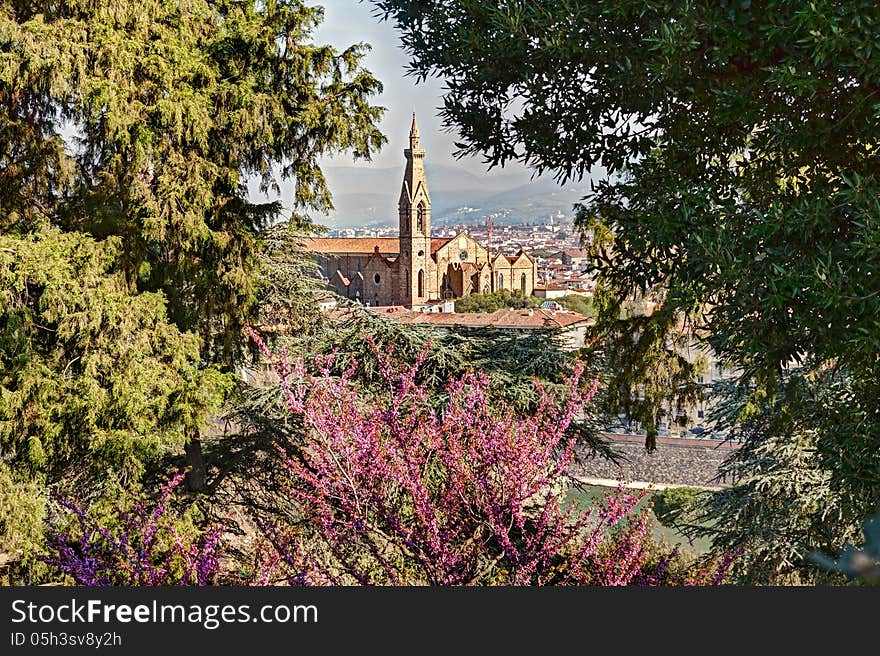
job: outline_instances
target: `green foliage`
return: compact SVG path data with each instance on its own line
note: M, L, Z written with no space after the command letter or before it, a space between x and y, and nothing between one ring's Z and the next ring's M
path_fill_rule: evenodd
M17 439L31 439L34 462L44 458L40 434L46 427L51 441L59 435L35 413L25 411L27 394L63 395L76 392L69 405L85 419L71 438L115 448L111 433L92 434L101 422L163 441L166 429L151 430L158 423L187 421L192 436L204 414L195 379L214 376L214 367L231 372L242 350L241 330L267 301L293 297L293 277L305 267L279 245L278 231L263 233L282 211L281 202L256 204L248 198L248 181L257 181L263 191L277 189L283 179L295 180L295 194L288 204L298 210L330 208L330 195L317 161L324 154L345 150L366 158L385 141L375 126L383 110L368 103L382 85L359 65L366 48L358 44L342 52L309 41L323 13L298 1L240 2L197 0L181 3L147 0L135 2L4 3L0 25L0 156L3 188L0 225L7 234L42 243L46 224L59 229L75 242L81 232L106 245L100 270L86 272L85 287L95 290L92 323L65 323L63 340L118 342L134 363L152 356L179 364L198 347L202 374L164 376L144 365L144 400L148 386L157 385L154 402L122 397L111 402L131 401L127 411L102 408L101 388L138 387L124 357L117 368L110 353L102 362L97 388L79 390L60 382L19 394ZM53 353L51 362L25 353L38 326L28 322L16 335L17 359L29 363L22 390L39 378L67 380L86 364L79 353ZM138 324L161 321L164 313L179 332L186 355L181 355L169 328L157 328L151 342L125 343L124 338ZM47 258L56 273L47 274L36 263L24 285L39 284L40 276L62 275L63 264ZM50 306L61 299L49 293L40 303L48 321L67 308ZM176 384L175 399L168 408L161 407ZM70 145L64 143L61 130L75 133ZM129 297L133 305L130 314L122 310ZM101 290L109 284L116 296Z
M692 516L705 492L697 488L687 487L670 487L654 495L654 512L659 522L666 527L674 528L682 521Z
M216 412L232 381L214 368L201 368L197 336L184 333L166 320L164 299L160 293L131 293L122 274L112 272L113 263L119 256L120 240L113 238L98 242L87 236L48 228L23 239L0 235L0 344L0 444L6 462L21 472L45 473L52 482L83 475L104 476L110 469L127 480L141 476L145 460L182 446L185 427L204 424L211 413Z
M520 309L539 306L541 300L535 297L525 297L520 293L507 290L501 290L485 294L473 294L456 299L455 304L455 311L459 313L490 313L500 309Z
M799 371L785 377L776 396L767 400L758 388L728 389L717 413L720 426L730 426L732 437L744 440L741 447L733 451L718 473L731 485L708 495L692 529L694 534L711 537L714 550L725 552L733 550L744 552L738 563L738 574L744 582L770 584L830 582L836 579L812 566L806 558L815 550L836 554L857 536L861 519L872 504L864 496L865 492L876 491L875 485L857 495L851 472L840 466L842 453L835 446L839 429L833 417L823 417L820 408L828 401L833 408L840 400L827 398L830 390L838 386L833 373L827 372L823 379L805 378ZM863 466L876 466L877 457L874 453Z
M43 518L45 514L46 500L44 492L38 482L16 475L4 462L0 461L0 585L8 585L14 583L32 583L31 577L38 577L44 572L37 559L43 549Z
M217 528L209 525L200 504L175 497L174 492L184 478L184 473L179 472L155 491L145 491L138 486L120 487L117 481L110 481L87 503L80 505L63 498L55 498L48 515L47 548L41 558L55 579L67 584L86 586L109 586L206 585L215 583L223 548Z
M82 143L77 155L65 155L62 170L73 172L61 190L44 178L53 162L21 170L22 206L41 208L65 229L86 231L96 236L117 235L123 242L119 263L140 290L165 292L170 317L179 328L201 334L203 357L228 365L241 348L240 330L250 318L256 296L259 231L281 214L281 203L254 204L248 200L246 181L254 178L264 190L277 189L281 178L295 180L294 208L330 209L330 195L317 161L323 154L345 149L365 158L385 140L375 127L382 111L367 102L382 86L358 64L366 47L357 45L341 53L308 41L323 13L298 1L238 2L199 0L183 3L144 0L102 4L78 2L42 6L11 4L3 19L4 56L0 68L0 98L6 98L6 114L34 129L14 132L7 149L44 152L57 142L62 117L71 121ZM32 182L49 197L31 193Z
M610 416L622 414L646 429L646 450L653 451L656 447L657 427L663 418L681 415L686 407L702 399L702 390L696 378L706 365L703 357L687 358L693 339L678 326L677 315L663 307L657 308L650 314L636 314L632 304L623 304L600 286L594 301L600 319L591 329L592 340L585 351L589 358L601 363L607 389L600 399L603 410Z
M313 356L333 355L334 373L340 374L351 366L355 367L353 378L362 386L365 398L383 393L387 388L381 374L377 352L405 362L413 362L424 352L424 360L416 378L431 394L431 405L439 409L447 401L446 388L449 381L470 371L484 371L492 376L492 394L525 415L536 410L540 400L535 381L551 392L563 394L565 377L577 362L575 353L561 349L552 330L520 334L490 329L460 331L438 330L397 322L353 303L344 314L338 312L314 334L297 333L277 336L276 350L287 349L291 358L304 357L308 364ZM279 489L285 475L277 459L277 444L292 452L301 444L301 424L291 419L276 377L268 376L263 363L249 369L255 384L247 386L226 415L226 419L235 429L225 439L228 449L218 463L228 476L236 492L263 515L289 512L289 500ZM591 407L570 429L584 447L607 457L615 457L610 445L597 435L603 423Z
M490 7L472 0L445 0L426 9L410 0L384 0L375 4L403 30L416 77L439 74L453 81L444 99L445 122L459 131L462 153L483 155L491 165L518 159L564 178L581 176L601 161L608 173L580 210L580 227L604 226L613 243L598 246L600 272L618 297L663 287L669 312L699 313L706 338L718 355L766 381L773 379L779 368L810 353L820 362L834 360L854 370L876 366L880 331L880 217L878 168L880 125L876 120L874 77L880 74L880 55L874 46L880 26L880 7L866 0L845 3L780 0L762 3L718 2L576 2L513 2Z
M350 365L356 366L356 379L368 385L383 385L375 350L387 354L391 352L402 362L413 362L424 352L424 361L419 370L418 381L434 391L442 392L449 380L469 370L489 372L493 378L493 390L524 413L534 409L540 398L533 382L538 381L550 391L556 391L578 360L576 353L561 349L557 332L551 329L522 332L504 331L493 328L450 330L401 323L353 304L336 314L336 319L327 322L319 333L313 336L293 335L280 339L278 346L287 348L292 355L336 354L335 365L339 374Z
M312 226L292 220L274 225L261 234L261 248L258 255L259 265L255 272L257 290L256 325L269 335L269 328L282 328L287 332L302 335L314 334L322 328L323 318L315 301L316 296L323 293L320 287L319 271L313 259L304 255L301 240L304 235L315 230Z
M663 311L620 331L618 345L655 361L683 315L695 328L694 335L739 372L746 399L737 406L747 444L730 464L745 483L715 497L719 531L729 524L728 544L749 545L756 577L775 580L800 570L809 543L836 553L861 518L880 508L880 467L877 460L880 363L880 135L876 98L880 73L880 6L867 0L801 2L797 0L662 2L508 2L490 6L475 0L445 0L429 6L409 0L376 0L375 4L402 29L416 78L437 74L450 80L443 111L447 124L458 131L461 153L482 155L490 165L519 160L563 179L581 177L601 163L607 173L578 210L577 225L596 236L593 248L600 277L617 303L636 296L661 294ZM665 386L677 366L660 375L620 354L633 382L646 371ZM620 316L611 302L606 315L612 328ZM798 366L797 381L785 374ZM621 406L632 395L624 388Z
M383 110L370 102L382 86L361 64L367 46L357 44L341 52L313 42L312 33L324 14L299 0L144 0L107 3L78 0L61 3L0 1L0 457L18 479L52 487L75 500L90 496L96 482L109 478L129 486L185 449L194 489L205 487L199 432L233 391L234 372L245 354L244 325L277 317L308 333L315 308L301 275L308 267L295 248L294 234L308 229L307 212L331 208L329 191L319 165L323 156L344 151L367 159L385 140L376 126ZM294 197L264 204L250 201L249 186L276 193L285 180L294 182ZM287 218L290 228L274 225Z
M812 553L812 560L825 569L841 573L852 579L857 579L870 584L880 584L880 515L876 515L866 519L861 526L864 534L864 545L860 549L848 543L839 558L832 559L825 555L818 552Z
M589 318L596 318L597 314L593 301L590 297L579 294L570 294L555 300L567 309L581 314Z

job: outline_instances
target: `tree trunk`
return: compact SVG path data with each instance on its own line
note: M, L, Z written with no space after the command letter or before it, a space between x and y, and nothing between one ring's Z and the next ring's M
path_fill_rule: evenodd
M186 443L185 448L186 461L189 468L186 478L186 484L188 489L193 492L204 492L207 487L207 479L205 466L200 438L197 430L191 433Z
M656 440L658 433L656 427L657 426L653 424L646 429L645 449L647 453L653 453L656 449L657 444Z

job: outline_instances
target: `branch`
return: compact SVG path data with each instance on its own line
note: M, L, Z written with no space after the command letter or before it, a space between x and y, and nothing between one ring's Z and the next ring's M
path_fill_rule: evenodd
M497 556L482 570L476 574L473 578L468 581L465 585L470 586L476 585L480 579L489 574L503 557L505 555L502 553Z

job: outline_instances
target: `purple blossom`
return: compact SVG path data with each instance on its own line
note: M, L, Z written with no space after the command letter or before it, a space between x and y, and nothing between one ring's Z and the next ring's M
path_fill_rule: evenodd
M193 537L178 527L168 511L168 500L186 474L180 473L168 481L151 508L138 500L133 503L131 510L120 512L105 526L78 505L68 500L59 500L62 507L76 518L78 530L71 534L60 529L57 521L51 523L48 538L49 553L42 559L72 578L77 585L94 586L125 585L144 586L167 585L209 585L219 571L220 533L216 530L200 531Z
M417 373L427 354L425 349L415 364L402 365L373 345L386 393L368 395L354 382L354 366L339 376L331 375L331 361L317 362L311 375L302 361L290 368L284 357L276 359L256 334L250 335L278 372L289 411L300 418L305 428L304 442L296 452L281 451L286 471L284 489L301 511L296 528L274 526L268 536L289 571L288 582L301 584L556 585L600 585L657 584L671 582L667 564L652 565L648 511L633 516L633 508L646 493L633 493L622 487L585 511L567 504L559 491L575 452L566 430L597 391L597 381L583 382L581 366L574 371L559 399L541 390L538 409L526 416L492 395L490 376L471 372L449 382L445 391L447 400L438 410L427 389L417 383ZM711 567L696 583L715 583Z

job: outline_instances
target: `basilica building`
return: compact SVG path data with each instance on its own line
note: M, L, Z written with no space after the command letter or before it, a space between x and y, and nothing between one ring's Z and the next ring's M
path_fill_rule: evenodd
M465 232L452 237L438 238L431 237L431 204L424 164L425 151L420 147L420 137L414 113L409 138L409 148L404 150L406 165L398 204L399 238L326 238L305 240L305 248L314 253L318 264L329 284L339 295L373 306L398 305L418 309L433 301L460 297L475 293L487 293L504 289L528 296L532 294L537 276L536 262L522 250L512 257L500 252L491 252Z

